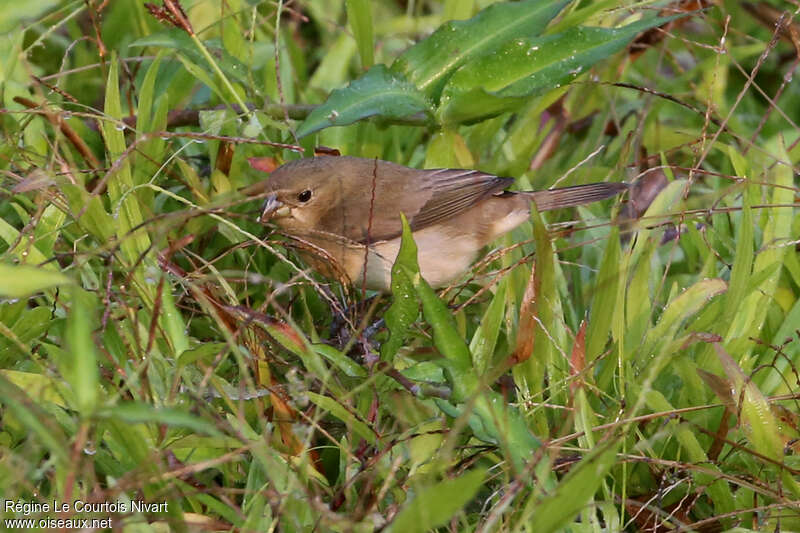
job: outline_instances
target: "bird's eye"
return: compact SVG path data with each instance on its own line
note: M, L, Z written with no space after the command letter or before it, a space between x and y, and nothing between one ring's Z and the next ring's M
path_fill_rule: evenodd
M297 198L299 201L304 203L309 201L311 198L312 194L311 190L305 189L307 190L305 190L298 194Z

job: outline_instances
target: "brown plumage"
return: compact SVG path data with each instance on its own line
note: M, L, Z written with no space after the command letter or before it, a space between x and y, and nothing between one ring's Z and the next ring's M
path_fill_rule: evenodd
M367 288L389 291L391 267L399 249L402 227L400 212L406 215L417 243L422 276L433 286L441 286L453 281L466 271L482 247L528 219L530 202L534 201L540 211L579 205L611 197L627 189L624 183L600 183L550 190L523 192L504 191L515 180L472 170L448 169L418 170L381 160L350 157L324 156L290 162L276 169L266 180L248 188L247 194L263 194L266 198L260 221L272 220L289 234L317 248L336 262L352 283L364 279L365 259Z

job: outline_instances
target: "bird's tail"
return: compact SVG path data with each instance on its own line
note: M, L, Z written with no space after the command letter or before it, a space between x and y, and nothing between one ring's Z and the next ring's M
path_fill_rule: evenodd
M519 193L534 201L539 211L545 211L581 205L609 198L628 190L628 185L623 183L595 183L591 184L537 191L523 192Z

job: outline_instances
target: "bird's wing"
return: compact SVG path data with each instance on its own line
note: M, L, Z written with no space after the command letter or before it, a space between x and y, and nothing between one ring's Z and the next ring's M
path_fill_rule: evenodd
M425 170L426 175L420 181L421 187L430 191L429 199L415 214L411 214L409 222L413 230L418 230L456 216L488 197L497 194L512 184L515 179L499 177L475 170L447 169Z
M379 176L374 195L368 179L357 188L350 191L346 199L347 209L332 210L319 225L329 228L353 242L364 244L397 238L402 232L400 213L405 215L412 229L416 231L458 215L488 197L501 191L515 181L510 178L501 178L475 170L445 169L413 170L386 162L367 160L357 161L364 166L358 170L360 174L367 176L377 172Z

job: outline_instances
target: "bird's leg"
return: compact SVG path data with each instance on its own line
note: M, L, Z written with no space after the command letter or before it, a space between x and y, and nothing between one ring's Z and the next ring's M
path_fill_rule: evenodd
M345 353L349 352L354 346L358 340L368 340L384 326L385 322L382 318L369 322L381 302L380 293L363 301L354 303L348 307L345 313L348 316L353 316L353 320L348 323L343 320L334 320L331 326L331 339L335 339L337 347ZM353 324L358 324L354 329Z

